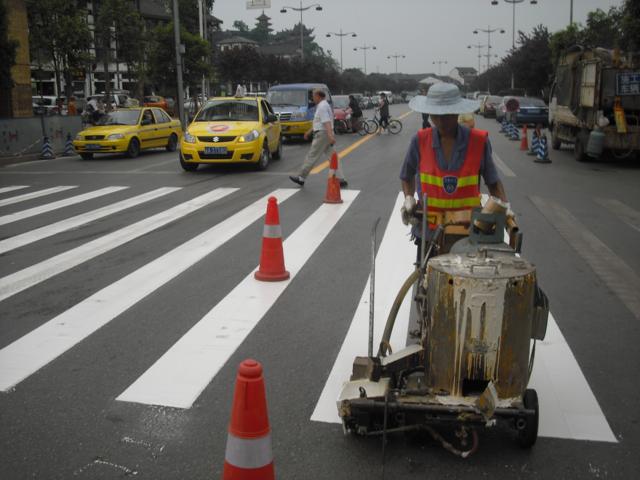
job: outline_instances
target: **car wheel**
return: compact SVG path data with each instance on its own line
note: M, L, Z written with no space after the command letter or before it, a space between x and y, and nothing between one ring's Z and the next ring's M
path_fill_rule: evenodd
M166 148L167 151L172 152L176 151L178 142L178 138L176 134L171 134L168 141Z
M184 170L188 172L193 172L197 170L199 166L199 164L195 163L188 163L183 160L181 153L179 153L179 160L180 164L183 169Z
M272 158L276 160L280 160L282 157L282 152L283 138L281 137L280 136L276 150L272 155Z
M84 160L89 160L93 159L93 153L80 153L81 158Z
M256 165L256 169L260 171L262 171L266 170L269 164L270 158L270 152L269 154L268 144L265 142L257 164Z
M134 137L134 138L131 139L126 153L129 158L134 158L138 156L140 152L140 144L138 139Z

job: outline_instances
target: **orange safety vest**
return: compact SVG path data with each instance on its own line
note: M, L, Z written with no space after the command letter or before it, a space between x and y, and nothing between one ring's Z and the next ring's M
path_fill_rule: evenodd
M419 130L418 135L420 158L420 166L419 171L422 190L427 196L427 213L443 213L447 211L453 211L468 210L481 205L480 197L479 174L488 134L488 132L476 129L471 129L469 141L464 161L460 169L456 171L446 171L441 169L438 164L435 151L432 146L433 133L431 128ZM430 229L434 229L438 226L433 223L430 218L429 225Z

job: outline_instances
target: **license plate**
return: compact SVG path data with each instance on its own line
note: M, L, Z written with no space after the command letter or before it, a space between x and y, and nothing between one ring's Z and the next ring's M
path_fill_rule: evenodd
M534 114L539 114L540 112L540 110L538 109L528 109L523 113Z
M98 150L102 147L98 144L86 144L85 147L88 150Z
M206 154L226 154L228 150L227 151L227 147L205 147L204 152Z

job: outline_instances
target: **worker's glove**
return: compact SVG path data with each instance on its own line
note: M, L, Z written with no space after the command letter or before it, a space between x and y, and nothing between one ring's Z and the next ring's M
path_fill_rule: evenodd
M410 224L414 225L416 220L413 214L416 206L416 202L414 196L407 195L401 208L401 216L403 224L407 226Z

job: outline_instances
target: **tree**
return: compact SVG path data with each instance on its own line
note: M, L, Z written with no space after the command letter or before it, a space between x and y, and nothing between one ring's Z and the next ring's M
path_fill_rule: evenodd
M0 104L0 118L10 116L11 110L11 95L7 94L12 90L14 84L11 74L11 68L15 63L18 44L16 41L8 39L8 23L6 6L4 2L0 0L0 91L5 92L2 96L3 100Z
M91 35L87 22L87 12L79 8L78 1L68 0L27 0L27 8L29 24L30 47L35 54L32 58L37 58L40 63L44 55L44 61L51 61L54 69L57 91L61 93L61 77L64 73L65 78L67 99L72 95L72 77L74 70L86 67L90 60L89 48L92 41Z
M125 63L127 67L127 76L136 83L137 96L142 97L144 93L144 84L146 80L147 67L146 62L146 49L150 41L150 39L141 16L136 10L128 14L117 23L116 36L116 54L117 60Z
M233 28L242 33L248 33L249 31L249 26L243 21L239 20L235 20L233 23Z
M551 51L549 45L550 35L547 28L542 25L537 25L530 35L519 31L518 47L510 52L504 60L509 70L514 73L515 84L520 88L524 88L530 95L541 95L541 92L548 86L550 77L553 71L553 65L551 61Z

